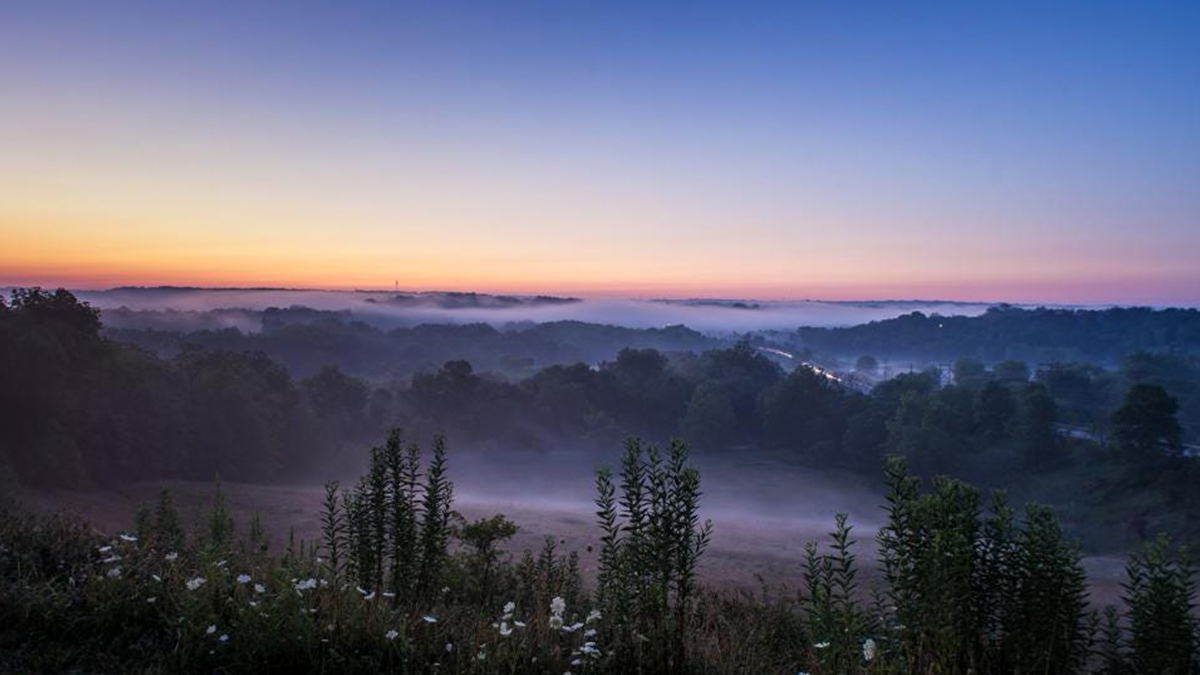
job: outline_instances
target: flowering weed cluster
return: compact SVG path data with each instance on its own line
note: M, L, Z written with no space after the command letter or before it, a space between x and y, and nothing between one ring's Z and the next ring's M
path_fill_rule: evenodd
M395 433L373 453L370 472L353 490L327 489L322 542L289 541L271 556L256 518L241 539L218 488L207 518L186 537L167 493L138 516L135 531L106 536L63 516L35 517L0 508L0 673L410 673L575 675L639 673L865 675L1006 675L1010 674L1195 675L1197 643L1192 569L1184 552L1159 539L1130 559L1124 611L1109 607L1101 617L1087 611L1080 561L1048 510L1030 506L1019 519L999 495L985 513L972 487L940 479L925 493L900 461L888 464L888 521L879 536L883 583L863 589L847 517L839 514L827 545L810 545L798 566L804 582L796 593L730 594L703 589L695 576L712 528L699 520L699 475L687 464L687 446L675 442L666 455L633 439L627 445L618 480L605 470L596 477L601 557L594 592L584 592L577 555L561 552L556 539L512 562L500 547L517 529L502 516L462 524L454 514L441 441L422 472L419 448L403 446Z

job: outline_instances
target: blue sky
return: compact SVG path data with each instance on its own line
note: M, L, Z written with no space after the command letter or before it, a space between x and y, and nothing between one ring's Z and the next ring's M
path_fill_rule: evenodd
M7 2L0 9L0 120L0 182L0 226L25 252L0 254L0 283L252 283L325 286L373 285L610 293L795 297L939 297L987 300L1200 303L1200 3L637 3L603 2L489 3Z

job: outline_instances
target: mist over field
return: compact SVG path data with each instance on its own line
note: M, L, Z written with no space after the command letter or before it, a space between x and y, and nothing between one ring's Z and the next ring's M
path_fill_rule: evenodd
M79 296L102 310L128 309L144 311L203 312L213 310L260 310L298 306L327 311L349 311L355 319L387 327L440 323L488 323L499 327L524 322L578 321L636 328L650 328L681 324L700 331L725 334L758 330L793 330L800 326L828 327L853 325L891 318L916 310L932 314L974 316L986 311L988 304L909 300L834 302L810 300L780 301L701 299L644 299L543 297L464 293L395 293L372 291L316 291L310 290L133 288L76 292ZM228 325L248 330L258 330L252 318L239 317L229 311ZM496 297L511 301L498 304Z
M1200 18L1200 2L638 2L0 0L0 675L1200 675Z

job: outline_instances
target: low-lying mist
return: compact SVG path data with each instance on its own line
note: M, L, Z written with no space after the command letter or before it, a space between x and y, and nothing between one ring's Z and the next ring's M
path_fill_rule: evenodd
M585 299L452 293L394 293L374 291L336 291L245 289L121 288L99 291L79 291L76 295L104 311L123 307L142 311L205 311L221 309L264 310L271 307L303 306L326 311L350 311L354 318L383 327L407 326L425 323L487 323L498 326L522 322L545 322L569 320L643 328L682 324L703 332L720 333L851 325L895 317L913 311L951 315L975 316L987 310L987 304L932 301L869 301L863 302L719 300L659 300L592 298ZM250 330L258 328L232 312L226 317L227 325Z

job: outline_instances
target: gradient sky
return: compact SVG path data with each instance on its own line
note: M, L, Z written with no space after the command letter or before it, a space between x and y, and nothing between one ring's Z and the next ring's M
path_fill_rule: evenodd
M7 0L0 4L0 283L102 287L123 284L261 285L340 288L391 287L601 294L847 299L912 297L1040 302L1200 304L1200 2L780 3L522 2L154 2Z

